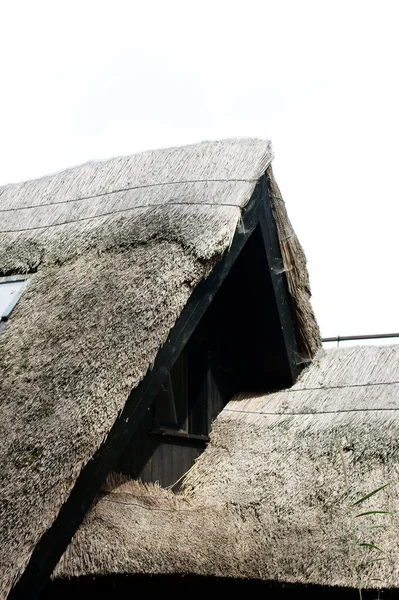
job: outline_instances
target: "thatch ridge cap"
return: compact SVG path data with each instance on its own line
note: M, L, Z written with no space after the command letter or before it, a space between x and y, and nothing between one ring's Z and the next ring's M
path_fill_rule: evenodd
M180 146L176 145L142 150L129 154L119 154L105 158L98 158L90 159L40 175L39 176L10 182L0 185L0 202L2 193L7 189L16 186L25 186L33 182L51 179L56 176L69 173L80 169L87 166L101 166L116 161L126 160L135 157L148 155L156 153L178 151L191 148L204 146L210 144L214 145L232 143L257 142L265 144L265 146L272 154L272 145L270 140L266 138L253 137L249 136L238 136L212 140L204 140Z
M39 264L63 263L68 257L81 255L94 247L101 251L106 247L139 243L155 236L183 243L205 259L213 255L215 247L228 247L240 216L239 212L250 199L257 181L263 174L273 158L269 141L252 138L207 142L168 149L152 150L102 161L90 162L40 178L0 188L0 208L2 216L0 227L0 272L5 273L32 271Z

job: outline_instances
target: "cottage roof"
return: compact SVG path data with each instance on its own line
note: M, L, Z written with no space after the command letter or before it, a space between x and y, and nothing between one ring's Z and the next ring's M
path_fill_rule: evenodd
M77 167L36 180L0 188L0 276L26 274L30 281L0 336L0 534L0 596L6 593L23 572L42 535L52 526L84 466L89 462L107 436L130 394L148 371L194 289L211 271L216 262L227 252L258 181L265 172L279 230L280 242L291 295L299 345L306 357L313 354L319 343L319 334L309 302L308 279L303 251L292 231L270 167L272 155L269 141L247 139L206 142L192 146L147 152Z
M357 586L349 503L389 482L389 486L354 509L354 515L373 510L392 511L393 515L377 514L354 518L357 542L374 544L384 551L384 555L367 547L358 548L358 564L377 558L382 560L368 564L361 572L365 587L399 588L399 575L397 561L399 529L396 514L399 509L399 455L397 442L399 431L399 345L321 350L293 388L265 395L241 396L231 401L214 422L210 444L188 474L181 494L174 499L167 491L141 486L136 482L109 486L87 516L56 569L56 577L109 574L176 573L239 578L252 578L289 583L353 587ZM388 528L373 529L377 524Z
M234 232L241 210L250 198L257 181L271 163L272 157L270 142L256 139L232 140L207 142L185 147L151 151L104 161L92 162L35 180L0 188L1 223L0 232L1 271L30 271L44 264L62 263L93 248L98 252L113 246L144 243L154 237L177 241L204 259L212 257L217 250L223 250Z

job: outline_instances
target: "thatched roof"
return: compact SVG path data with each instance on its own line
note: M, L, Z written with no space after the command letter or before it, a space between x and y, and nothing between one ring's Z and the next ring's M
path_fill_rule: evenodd
M107 435L131 391L145 375L196 285L208 274L217 260L228 250L243 209L248 202L259 178L269 169L272 156L269 141L246 139L204 143L192 146L149 152L78 167L36 180L0 188L0 275L28 274L30 282L0 337L0 538L0 597L4 597L23 571L37 543L56 518L81 471ZM313 353L319 342L318 330L310 309L306 270L301 249L297 248L300 270L305 269L298 279L301 297L294 307L305 354ZM306 325L300 325L305 314L312 315ZM281 245L292 243L281 238Z
M347 487L365 494L391 481L388 487L357 507L355 514L372 510L399 511L399 449L399 346L358 347L320 352L292 389L266 395L239 397L230 402L215 421L209 446L197 461L187 478L181 496L173 502L167 493L125 485L103 495L91 510L56 569L56 577L118 573L175 573L258 579L284 582L356 587L356 578L353 568L353 538L348 509ZM368 565L363 572L366 587L399 587L399 525L397 516L378 514L355 519L356 537L359 542L372 543L384 550L385 554L365 548L359 549L359 562L368 557L385 559ZM389 525L387 529L368 529L377 524Z
M93 249L99 252L110 247L142 243L155 238L174 240L202 258L213 258L215 251L224 251L234 232L242 209L250 198L257 181L270 165L272 158L270 143L263 140L246 139L208 142L186 147L152 151L102 162L92 162L36 180L0 188L1 223L0 252L1 259L0 273L31 271L43 265L59 263Z

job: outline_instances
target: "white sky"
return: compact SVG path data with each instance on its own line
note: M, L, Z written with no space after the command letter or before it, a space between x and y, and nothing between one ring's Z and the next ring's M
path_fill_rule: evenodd
M399 102L399 1L278 0L124 1L114 0L14 1L1 4L0 184L31 178L86 161L153 148L235 136L267 137L273 140L275 154L274 169L294 226L308 256L314 307L324 336L399 331L398 306L398 260L399 182L398 178Z

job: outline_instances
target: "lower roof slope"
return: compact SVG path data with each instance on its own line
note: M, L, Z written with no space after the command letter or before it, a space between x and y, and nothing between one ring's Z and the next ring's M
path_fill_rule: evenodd
M125 485L105 494L93 507L57 567L55 577L118 573L182 573L340 586L356 587L348 491L365 494L389 482L389 486L359 506L356 513L378 510L397 512L399 508L399 452L397 443L399 432L399 346L357 347L320 352L301 378L291 389L262 396L243 396L230 402L215 421L209 445L187 476L182 494L174 500L164 492ZM359 542L372 543L384 550L384 555L363 546L359 551L358 562L383 556L383 561L368 564L362 572L367 587L399 588L399 525L396 515L375 514L355 519L356 537ZM387 529L369 529L376 525L388 525Z

